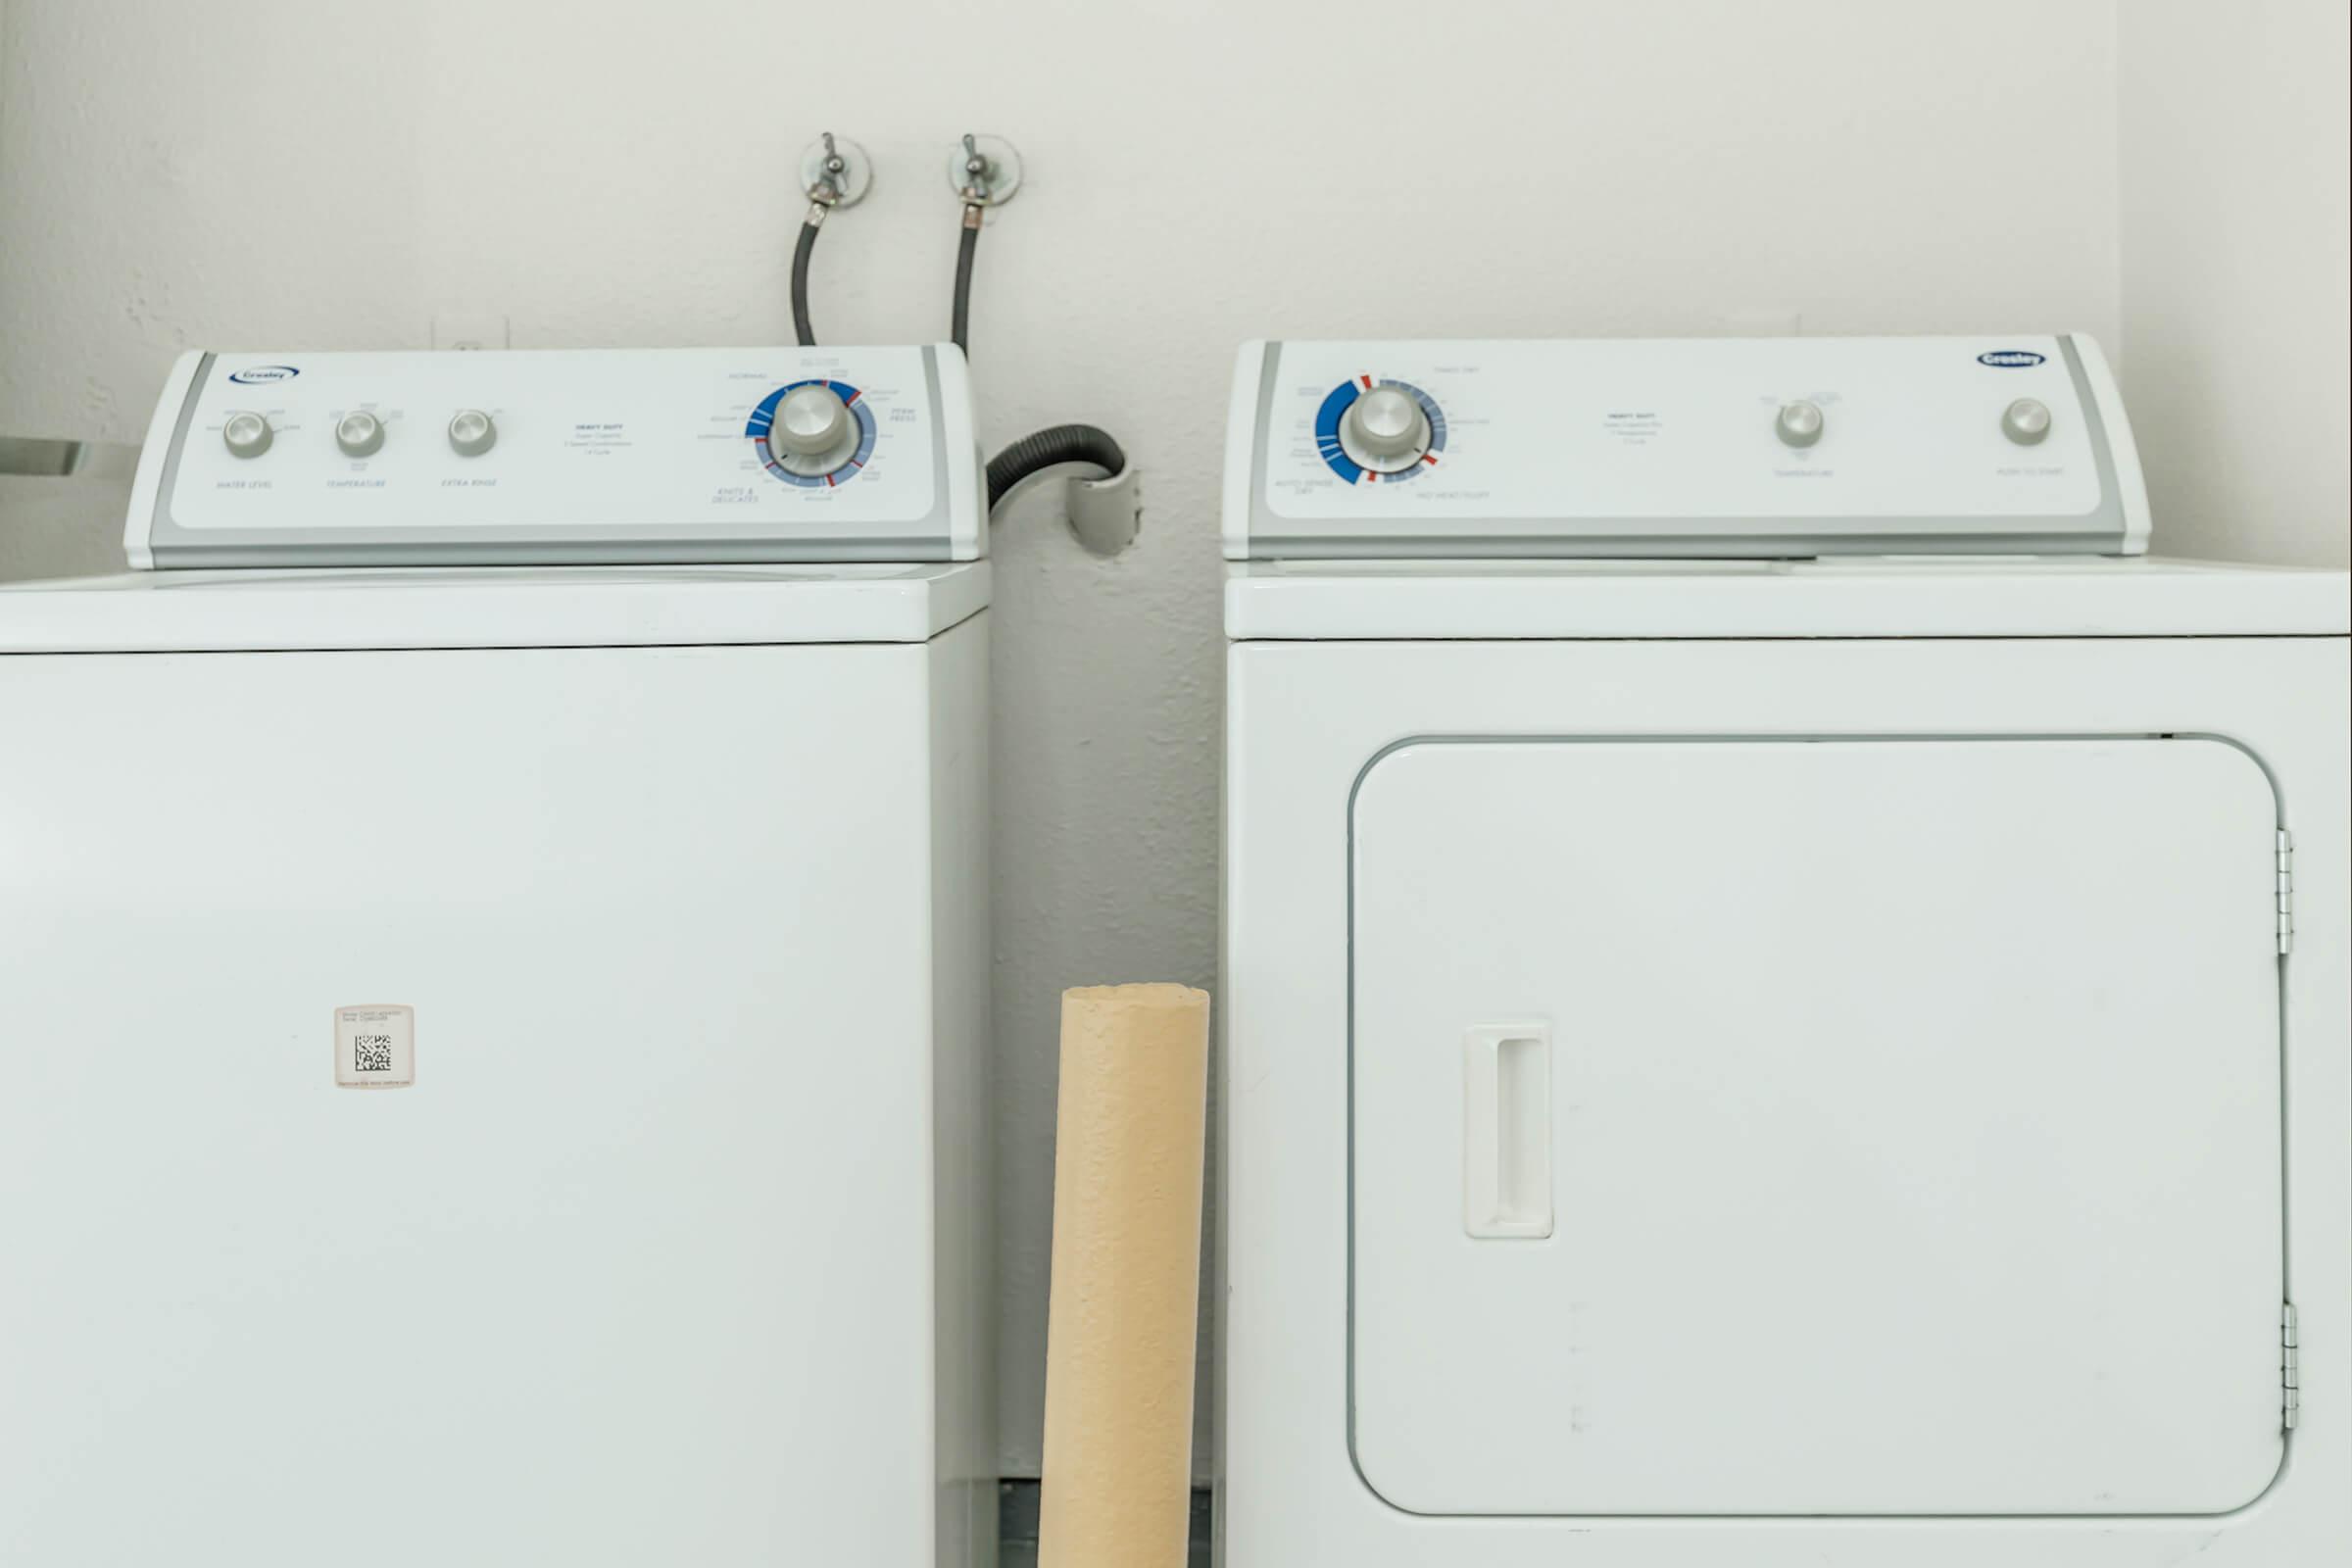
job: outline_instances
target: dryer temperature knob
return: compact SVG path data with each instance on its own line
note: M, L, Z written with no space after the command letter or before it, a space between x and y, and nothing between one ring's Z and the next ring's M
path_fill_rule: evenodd
M1788 403L1781 407L1776 417L1775 428L1779 439L1787 446L1797 449L1807 448L1819 442L1825 430L1827 420L1819 404L1801 400Z

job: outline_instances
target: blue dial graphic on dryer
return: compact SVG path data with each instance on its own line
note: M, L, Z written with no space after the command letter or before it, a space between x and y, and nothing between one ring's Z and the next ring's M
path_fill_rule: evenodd
M846 482L864 467L873 455L877 438L877 423L859 389L845 382L811 377L775 388L756 406L744 429L763 469L784 483L805 488L830 488Z
M1406 381L1359 374L1334 388L1322 401L1314 420L1317 453L1336 475L1349 484L1398 483L1438 466L1446 443L1447 425L1443 410L1428 393Z

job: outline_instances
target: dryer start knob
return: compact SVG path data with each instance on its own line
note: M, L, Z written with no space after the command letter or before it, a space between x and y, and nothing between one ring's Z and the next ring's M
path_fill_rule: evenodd
M1789 448L1802 449L1818 443L1825 431L1826 419L1822 409L1813 402L1799 400L1783 405L1777 415L1775 428L1779 439Z
M1431 438L1430 419L1420 401L1404 389L1387 385L1371 387L1354 400L1343 419L1343 431L1349 454L1377 471L1395 471L1411 466L1428 450Z
M2003 414L2001 423L2003 433L2013 443L2024 446L2037 445L2048 436L2052 423L2052 416L2046 405L2034 398L2020 398L2008 405Z

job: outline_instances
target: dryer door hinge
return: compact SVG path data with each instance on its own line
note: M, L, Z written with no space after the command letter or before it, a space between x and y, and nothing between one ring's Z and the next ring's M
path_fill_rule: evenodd
M2280 1355L2283 1430L2291 1432L2297 1428L2299 1421L2299 1350L2296 1307L2290 1302L2283 1304L2280 1325Z
M2292 953L2293 941L2292 870L2292 836L2287 830L2279 829L2277 834L2276 864L2277 930L2278 953L2283 956Z

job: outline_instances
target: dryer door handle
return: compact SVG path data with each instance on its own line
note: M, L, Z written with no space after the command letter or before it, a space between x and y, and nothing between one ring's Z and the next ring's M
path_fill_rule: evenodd
M1519 1023L1475 1026L1465 1034L1462 1049L1464 1109L1463 1177L1464 1224L1470 1237L1486 1239L1544 1239L1553 1233L1550 1034L1547 1023Z

